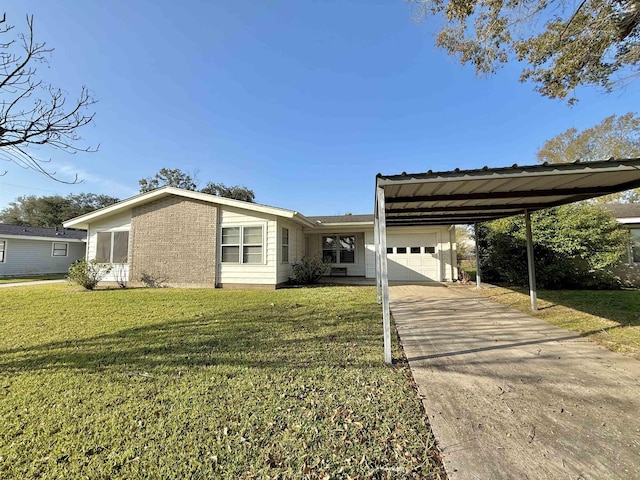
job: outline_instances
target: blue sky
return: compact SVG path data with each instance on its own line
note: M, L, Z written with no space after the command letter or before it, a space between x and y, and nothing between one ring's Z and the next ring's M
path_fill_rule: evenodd
M536 163L535 154L546 140L571 127L588 128L609 115L634 111L640 97L634 85L607 95L586 87L577 92L580 102L574 107L538 96L531 84L518 83L519 65L508 65L495 76L477 78L472 68L464 67L434 46L435 23L413 23L409 5L402 1L310 1L276 0L257 2L245 0L206 2L131 1L87 2L63 0L14 2L4 6L9 22L24 30L24 14L34 13L36 38L55 48L48 65L39 69L40 77L74 96L87 84L97 100L95 122L80 131L85 145L100 145L98 153L70 155L50 149L37 150L36 157L52 160L48 167L67 180L77 173L84 183L66 186L7 162L1 162L0 209L18 196L94 192L125 198L138 193L138 180L165 167L196 173L201 185L209 181L246 185L256 192L256 201L313 215L372 212L375 174Z

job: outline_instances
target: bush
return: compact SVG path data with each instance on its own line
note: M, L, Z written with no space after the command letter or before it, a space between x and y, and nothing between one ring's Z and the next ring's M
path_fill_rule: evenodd
M558 207L537 212L532 215L532 232L537 283L539 287L552 289L569 288L612 288L620 285L609 272L626 250L628 233L609 213L596 206L579 204ZM484 281L524 286L528 284L528 277L524 220L522 215L498 220L481 225L479 233L480 257L480 270Z
M314 257L303 257L300 262L292 264L292 278L294 283L303 285L316 284L322 276L329 274L331 267L329 263L326 263L319 255Z
M99 263L94 260L87 261L84 259L74 262L69 268L68 275L68 280L79 285L88 290L94 290L98 284L111 270L111 266Z

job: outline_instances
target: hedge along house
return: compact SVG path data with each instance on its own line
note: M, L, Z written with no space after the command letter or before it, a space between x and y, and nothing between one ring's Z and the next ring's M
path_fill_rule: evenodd
M170 187L162 187L65 222L66 227L82 228L88 231L86 257L114 267L104 280L138 283L144 277L162 281L168 285L238 288L275 288L288 282L291 276L292 264L304 257L318 255L331 261L333 273L342 275L375 278L375 262L373 216L306 217L295 211L246 202ZM400 228L389 233L398 265L391 278L403 281L430 281L451 280L457 277L453 229L448 226L433 228L412 229Z
M84 257L86 232L82 231L65 230L54 228L34 227L0 224L0 277L32 276L39 275L65 273L73 262Z
M461 170L392 175L378 175L376 179L375 204L375 243L378 298L383 305L384 355L386 363L391 363L391 347L389 293L389 263L387 244L387 229L401 227L421 227L457 224L475 224L514 215L523 214L525 218L531 306L533 310L537 309L535 273L531 231L530 212L640 187L640 159L611 160L606 161L564 164L523 166ZM480 270L476 278L480 287Z

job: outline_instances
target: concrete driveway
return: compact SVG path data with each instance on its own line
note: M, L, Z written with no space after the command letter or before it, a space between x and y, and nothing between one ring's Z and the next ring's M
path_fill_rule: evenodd
M576 335L480 296L471 288L433 285L391 286L391 310L430 422L442 453L450 480L539 479L570 480L611 479L640 479L640 362L609 351Z

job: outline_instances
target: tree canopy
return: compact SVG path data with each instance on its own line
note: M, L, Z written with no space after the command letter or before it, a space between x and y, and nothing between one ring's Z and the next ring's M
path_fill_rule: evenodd
M612 115L606 118L599 124L581 131L575 128L571 128L560 134L546 141L537 153L537 161L552 163L568 163L578 161L597 161L612 158L620 159L640 157L640 119L633 112L620 116ZM599 201L617 201L640 202L640 188L628 191L600 197Z
M249 202L255 202L255 195L253 191L244 186L228 186L222 183L208 182L205 187L198 189L196 174L189 174L177 169L162 168L154 176L145 178L139 180L140 192L143 193L165 186L170 186L219 196Z
M41 227L55 227L70 219L116 203L119 199L111 196L88 193L72 194L64 197L58 195L37 197L32 195L19 197L10 203L8 207L0 211L0 223Z
M461 63L473 65L478 74L494 73L501 64L515 60L527 64L521 72L520 81L533 81L539 93L550 98L568 99L571 104L576 99L570 96L578 85L595 85L609 91L616 85L638 74L640 65L640 2L636 0L584 0L579 2L536 0L514 0L510 2L499 0L410 0L413 4L417 19L423 20L434 17L443 22L435 40L437 45L460 59Z
M0 20L0 158L14 163L22 167L32 169L58 181L64 181L43 166L48 160L34 156L32 147L48 146L70 153L82 151L96 151L90 147L81 146L78 130L92 121L95 113L89 111L95 102L87 88L83 87L75 100L69 102L61 89L48 84L38 76L37 65L47 65L47 58L54 51L43 42L39 43L34 39L34 16L26 16L27 32L13 35L14 26L8 25L5 13ZM76 183L77 177L71 181L66 183Z

